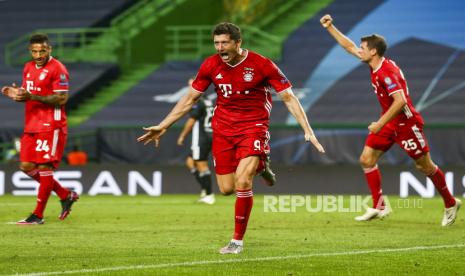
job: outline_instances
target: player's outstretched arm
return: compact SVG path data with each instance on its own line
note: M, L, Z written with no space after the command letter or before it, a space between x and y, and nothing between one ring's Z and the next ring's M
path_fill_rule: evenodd
M358 58L360 58L359 50L355 43L341 32L334 26L332 17L328 14L323 16L320 20L321 25L325 28L346 51Z
M194 89L189 89L188 93L181 98L173 108L169 114L165 117L159 125L148 127L143 128L146 132L145 134L137 138L137 142L142 142L146 145L153 141L158 148L158 146L160 137L164 134L169 127L177 121L188 112L197 101L203 93L193 90Z
M304 131L305 135L305 141L311 142L320 153L324 153L325 151L323 147L319 142L315 135L308 121L308 119L304 110L296 96L295 96L293 92L290 88L283 91L278 94L283 102L284 102L290 113L295 117L297 121Z
M177 143L179 146L183 145L185 138L191 131L196 121L196 119L191 117L186 122L178 138Z

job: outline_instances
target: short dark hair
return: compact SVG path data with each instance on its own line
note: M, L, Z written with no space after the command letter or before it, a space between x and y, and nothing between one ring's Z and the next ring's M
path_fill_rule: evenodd
M365 36L361 38L362 43L363 42L367 42L367 45L369 49L376 49L379 56L384 56L384 54L387 48L387 44L385 39L383 36L376 34L370 34L372 35Z
M223 22L216 25L213 31L213 36L217 35L228 34L229 34L231 39L237 41L241 40L241 32L240 28L236 25L232 23L227 22Z
M44 44L50 45L49 39L47 35L43 33L36 33L31 36L29 41L31 45L32 44L41 44L46 43Z

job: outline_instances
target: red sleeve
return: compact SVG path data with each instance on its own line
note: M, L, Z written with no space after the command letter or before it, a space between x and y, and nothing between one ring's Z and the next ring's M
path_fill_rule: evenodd
M192 84L192 88L197 91L202 92L206 91L209 86L212 82L210 77L211 73L210 74L211 68L211 63L210 59L206 59L202 64Z
M265 64L263 68L265 75L266 78L268 82L274 89L277 93L279 93L291 87L292 87L292 85L285 75L282 72L271 60L267 59L266 60Z
M68 92L69 90L69 76L68 72L64 66L57 66L52 81L52 86L53 92L58 93Z
M390 70L385 70L387 71L380 72L380 81L385 88L389 96L390 96L396 92L400 91L403 89L401 83L400 83L398 74L394 71Z

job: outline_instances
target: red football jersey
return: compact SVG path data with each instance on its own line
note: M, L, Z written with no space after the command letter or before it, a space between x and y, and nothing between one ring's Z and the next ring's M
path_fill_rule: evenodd
M393 98L390 96L396 93L401 93L406 100L407 103L404 107L401 113L400 113L389 123L394 125L394 127L401 125L409 125L417 123L418 124L423 125L423 120L420 114L415 109L411 100L405 78L400 68L391 59L383 58L381 65L378 69L374 70L371 69L371 75L372 85L382 108L382 115L386 112L393 103Z
M54 93L68 93L69 87L69 75L67 70L63 64L57 60L51 57L49 61L42 67L38 68L35 63L31 61L25 64L23 72L23 78L22 87L30 92L30 93L43 96L50 95ZM54 106L42 103L38 101L30 100L25 103L25 121L24 132L31 133L44 132L51 131L58 128L66 127L66 116L64 106Z
M268 131L270 113L272 108L271 87L278 93L279 93L292 86L290 82L274 63L270 60L252 51L247 51L246 56L241 62L233 66L223 62L218 54L209 57L203 62L195 79L192 84L192 88L200 92L204 92L213 81L217 95L216 107L212 121L212 127L214 131L223 135L239 135L241 134Z

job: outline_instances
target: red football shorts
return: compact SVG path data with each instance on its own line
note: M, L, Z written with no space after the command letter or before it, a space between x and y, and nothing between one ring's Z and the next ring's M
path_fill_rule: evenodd
M257 173L262 171L264 168L264 161L269 151L269 132L262 132L260 133L253 133L234 136L224 136L219 134L213 133L212 152L216 174L222 175L236 172L237 167L241 159L246 157L255 155L259 156L261 160L257 169Z
M377 150L380 150L386 152L396 142L412 159L417 159L430 151L421 125L404 125L395 127L388 123L381 131L376 134L370 133L366 140L365 145Z
M21 139L20 158L21 162L30 162L34 163L39 164L51 163L57 169L63 156L67 134L63 130L59 129L54 130L49 132L35 133L24 133Z

